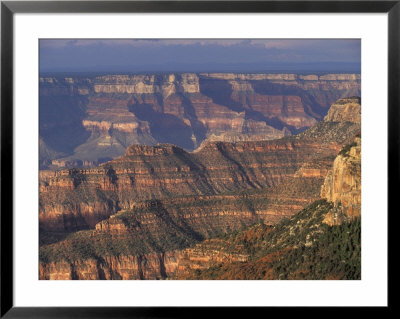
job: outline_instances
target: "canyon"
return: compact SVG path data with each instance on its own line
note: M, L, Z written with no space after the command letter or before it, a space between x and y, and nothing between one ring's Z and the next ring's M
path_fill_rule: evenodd
M276 265L282 264L290 253L296 257L289 262L298 265L292 273L280 273L287 279L310 279L309 270L300 263L298 259L302 259L307 249L314 249L316 242L320 245L332 245L332 240L338 240L330 234L333 226L339 229L339 235L346 238L337 241L338 247L333 248L333 255L337 255L342 247L347 247L348 258L354 262L353 269L360 266L360 250L361 184L361 139L358 134L352 142L343 147L336 157L321 186L320 199L285 220L280 221L272 227L264 223L249 227L236 233L208 239L182 251L178 264L171 276L175 279L280 279L279 269ZM348 273L338 266L335 275L332 269L321 278L312 279L344 279ZM327 242L321 243L324 232L332 236ZM331 260L326 260L326 267L336 268L330 265ZM342 234L344 228L347 232L347 237ZM344 263L342 258L338 263ZM338 256L331 256L333 260Z
M304 230L304 238L298 238L302 246L309 247L319 232L308 228L311 219L318 224L337 227L360 216L360 190L361 144L360 135L361 101L357 97L346 97L333 102L322 121L309 123L311 127L297 134L286 134L271 140L218 141L214 139L204 140L196 150L190 152L179 146L165 143L153 145L135 144L126 147L123 155L94 167L61 169L40 171L39 225L41 238L39 272L39 279L193 279L197 276L206 276L208 269L221 264L231 269L252 261L254 251L260 248L259 238L268 238L269 248L273 238L289 238L296 228ZM167 95L184 90L196 92L198 88L195 77L182 78L183 85L155 87L150 77L148 86L133 81L127 85L129 78L109 77L106 81L122 83L119 87L111 84L94 86L94 90L109 94L140 91ZM328 81L332 78L290 76L211 74L204 77L217 81L301 81ZM268 251L272 260L291 246L279 245L280 252ZM358 77L337 76L330 81L351 81ZM285 224L285 220L291 221L292 229ZM110 130L106 122L103 127ZM169 79L172 84L176 77Z
M191 152L210 142L228 142L272 140L298 133L316 124L326 115L331 104L340 98L360 95L360 74L329 74L321 75L275 74L195 73L166 74L100 75L101 76L81 75L73 77L40 77L39 82L40 99L40 133L40 168L92 167L125 154L127 147L133 144L154 146L161 143L173 144Z

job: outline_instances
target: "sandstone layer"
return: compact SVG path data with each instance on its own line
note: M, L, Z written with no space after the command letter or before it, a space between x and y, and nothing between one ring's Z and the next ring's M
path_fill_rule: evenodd
M345 118L330 116L311 128L299 134L271 141L250 141L233 143L221 142L204 143L197 151L190 153L179 147L171 144L147 145L133 145L127 148L125 155L94 168L42 171L40 187L40 232L52 241L44 240L40 252L40 279L157 279L168 278L188 269L209 267L211 263L228 262L242 262L248 259L244 249L238 254L216 248L219 241L213 238L261 222L267 227L291 216L320 197L322 184L327 182L335 156L360 130L360 108L350 106ZM322 193L329 194L329 202L339 198L345 205L354 199L352 189L359 187L355 178L349 192L349 179L340 177L338 186L332 193L326 185ZM328 114L335 114L335 108L360 103L356 97L345 101L340 100L332 106ZM335 177L344 176L342 168L351 162L348 158L361 154L352 148L344 160L347 164L337 166ZM195 246L206 239L210 240L202 246ZM63 237L50 236L64 232Z
M235 236L227 236L215 239L209 239L194 246L183 250L175 271L171 273L171 277L177 279L279 279L273 271L273 265L278 263L290 249L296 249L300 246L313 247L316 235L326 231L322 225L336 226L357 224L361 215L361 137L355 137L353 142L345 146L336 157L331 168L324 172L325 178L320 190L320 197L328 202L319 201L323 211L316 221L310 222L310 215L305 219L301 219L301 212L293 215L288 223L284 223L286 230L282 230L264 225L251 227ZM306 163L297 173L307 176L319 175L322 170L315 170L318 165ZM310 228L305 236L298 228L302 223ZM355 249L360 255L359 247L352 247L356 243L350 242L347 250ZM268 234L275 232L282 238L272 240ZM263 256L260 251L268 249L275 252ZM293 273L290 279L303 279L299 274ZM340 274L323 279L342 279ZM349 235L348 231L343 237L347 239ZM354 238L358 238L356 234L351 234ZM304 257L304 248L300 252ZM343 247L346 243L338 243ZM331 240L338 240L334 236ZM339 254L338 250L333 253ZM256 256L261 254L262 258Z
M132 146L127 149L126 155L96 168L63 170L53 172L54 176L42 181L40 187L40 225L43 230L64 230L68 231L91 228L99 221L106 218L120 210L132 209L138 202L155 199L161 200L172 197L227 194L239 192L243 190L255 191L277 186L303 169L302 174L321 177L318 169L314 172L301 166L307 162L317 161L322 158L332 156L340 150L341 145L334 142L321 143L310 139L297 140L283 139L275 141L243 142L232 144L219 142L207 144L196 153L188 153L181 149L171 145L149 146Z
M327 216L325 222L331 225L341 224L343 221L362 216L361 215L361 137L356 137L352 143L345 146L336 158L331 169L327 175L321 190L321 197L324 198L330 202L334 203L334 207Z
M311 166L317 165L321 159L334 155L340 150L341 146L359 131L359 123L355 122L334 122L327 118L316 126L296 136L291 136L275 141L240 142L234 144L219 142L206 143L197 152L189 153L177 146L164 144L156 146L134 145L127 148L126 155L95 168L41 172L40 195L40 226L45 230L71 231L88 228L93 228L95 224L122 209L130 209L141 201L156 199L160 200L172 197L210 195L233 193L243 190L260 190L278 185L296 174L324 177L325 170L307 168L306 163L311 162Z
M360 268L361 263L360 256L360 233L350 234L350 230L360 232L361 198L361 137L356 137L353 142L347 145L340 151L326 177L320 191L320 196L328 202L321 201L314 203L309 210L313 215L302 216L302 212L294 215L285 223L281 223L276 227L269 227L262 225L251 227L238 234L215 239L209 239L183 251L179 260L177 269L171 275L173 279L280 279L276 273L280 268L274 269L276 264L280 263L291 250L295 250L303 246L298 257L304 261L305 249L313 247L319 235L324 232L329 232L331 228L325 229L322 224L342 227L347 234L341 234L341 238L350 242L338 242L339 247L345 247L349 259L354 259L356 264L351 267ZM289 273L289 279L307 279L308 269L297 259L289 261L298 265L295 273ZM356 276L347 269L339 266L340 271L328 275L325 279L342 279L346 276ZM320 173L306 164L298 172L306 175ZM335 247L333 254L340 255L339 263L348 262ZM312 220L316 217L315 208L322 208L317 220ZM309 227L306 234L298 230L305 225ZM274 239L270 234L279 233L278 239ZM330 240L339 240L334 235ZM328 264L334 262L327 260ZM351 242L355 239L359 242ZM332 269L333 265L327 265ZM332 242L327 243L334 246Z
M330 105L339 98L360 95L360 76L355 74L304 75L288 74L253 74L213 73L205 74L183 73L177 74L119 75L63 77L40 77L40 135L41 139L40 158L42 168L70 167L83 167L94 166L124 154L127 147L132 144L155 145L159 143L167 143L179 146L190 152L206 141L226 141L230 142L277 139L312 126L325 116Z

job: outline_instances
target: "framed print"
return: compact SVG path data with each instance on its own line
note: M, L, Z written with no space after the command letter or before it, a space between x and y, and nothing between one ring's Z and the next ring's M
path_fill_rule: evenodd
M332 306L389 307L388 236L389 212L394 210L394 188L398 183L399 1L90 1L28 1L3 1L1 5L2 58L1 87L1 317L109 317L167 317L188 316L195 311L224 311L225 307L327 307Z

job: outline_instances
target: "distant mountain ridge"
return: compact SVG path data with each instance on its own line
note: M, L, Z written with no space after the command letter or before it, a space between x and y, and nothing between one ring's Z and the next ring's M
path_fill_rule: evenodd
M155 145L159 143L168 143L177 145L189 151L196 149L207 140L218 141L270 140L297 133L313 125L325 116L330 105L340 98L360 95L360 74L330 74L318 75L243 73L179 73L169 74L116 75L61 77L40 77L40 115L41 167L73 167L92 166L123 155L127 147L132 144Z
M177 73L193 73L220 72L227 73L231 72L240 73L287 73L310 74L345 73L361 73L361 67L359 62L337 62L281 63L276 61L269 63L217 63L207 62L207 64L185 63L181 62L179 63L154 63L145 65L141 64L124 65L107 65L109 66L99 65L86 67L82 66L77 67L71 66L67 68L63 67L45 67L41 66L40 73L41 76L51 76L63 74L69 75L73 73L79 74L83 73L100 75L105 74L122 74Z

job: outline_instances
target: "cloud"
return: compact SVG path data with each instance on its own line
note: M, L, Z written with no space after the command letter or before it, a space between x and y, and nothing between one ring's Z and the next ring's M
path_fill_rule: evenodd
M78 68L82 66L89 68L103 67L118 64L122 66L139 65L144 68L152 67L156 64L165 65L172 63L176 65L208 65L261 63L263 65L270 65L275 62L296 63L317 63L331 62L360 63L361 51L361 40L321 39L40 39L40 63L45 68Z
M210 46L208 45L227 47L251 42L248 40L224 39L153 39L43 39L39 41L42 48L59 48L71 46L78 47L95 46L99 45L112 46L133 46L131 47L140 46L140 47L147 46L151 47L168 46L195 46L193 45Z
M74 40L54 39L41 39L39 40L40 48L43 49L52 49L52 48L56 49L63 48L69 45L71 45Z
M360 41L351 39L347 40L329 39L250 39L246 40L242 39L41 39L40 44L41 48L46 48L85 47L103 46L120 47L150 47L185 46L197 46L242 47L242 46L263 48L267 49L286 50L295 50L311 48L332 48L336 45L345 49L351 47L355 48L360 45Z

